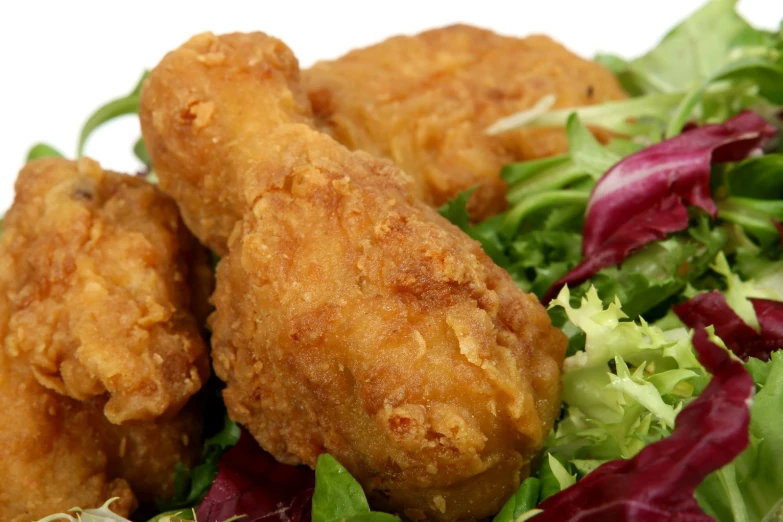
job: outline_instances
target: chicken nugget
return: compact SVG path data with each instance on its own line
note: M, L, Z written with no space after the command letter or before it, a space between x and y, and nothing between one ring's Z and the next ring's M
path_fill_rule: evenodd
M474 219L486 218L505 207L505 184L500 177L501 166L511 162L567 153L567 142L563 128L529 128L491 136L486 133L486 128L501 118L532 107L548 95L555 95L554 109L590 105L624 98L625 94L612 73L597 63L581 58L546 36L537 35L524 38L507 37L466 25L457 25L424 32L415 36L398 36L364 49L355 50L336 60L320 62L301 74L319 127L352 150L363 150L377 156L389 158L415 178L417 197L437 207L461 192L479 186L467 205Z
M143 134L163 186L176 199L190 223L206 223L197 217L215 211L208 226L194 228L198 237L227 253L218 264L214 314L210 317L215 372L228 384L223 394L230 416L245 425L264 448L285 463L315 465L319 453L330 452L362 483L374 506L403 513L410 519L475 520L494 514L527 474L530 460L540 449L560 410L560 376L566 342L535 297L518 289L507 273L492 263L476 243L414 196L414 180L390 161L349 150L315 128L298 81L297 63L287 46L263 33L197 36L169 55L153 70L142 93L141 116Z

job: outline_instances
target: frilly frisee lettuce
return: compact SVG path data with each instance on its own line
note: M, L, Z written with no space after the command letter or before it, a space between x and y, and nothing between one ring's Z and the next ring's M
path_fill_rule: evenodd
M756 330L761 329L750 298L770 299L783 302L783 265L779 263L774 264L774 270L770 267L758 276L748 280L742 280L739 275L732 271L725 255L721 252L716 257L711 269L722 277L726 286L723 293L729 306L742 318L744 322Z
M113 512L109 509L110 505L119 500L119 497L115 497L106 501L101 507L92 509L82 509L78 507L73 508L64 513L52 514L37 521L39 522L57 522L61 521L72 522L132 522L127 519Z
M651 443L669 436L676 425L678 413L707 387L710 377L696 357L692 341L692 332L682 327L665 330L642 320L630 321L617 300L606 306L592 286L578 305L574 306L567 286L550 305L564 310L570 322L586 334L584 350L567 358L564 365L563 392L565 414L547 444L547 456L538 472L542 485L539 499L543 500L574 483L607 461L632 458ZM777 465L783 458L783 432L779 428L783 398L783 351L772 352L770 361L765 363L751 358L745 366L753 377L757 390L751 410L750 445L735 461L708 476L695 493L700 506L719 521L758 521L777 513L783 498L783 469ZM730 271L725 256L719 255L711 268L726 278L731 301L743 308L749 296L774 292L743 281ZM722 345L721 341L713 336L712 341Z
M36 522L131 522L131 521L111 511L110 506L120 498L115 497L108 500L99 508L88 509L84 509L77 507L71 509L67 512L54 514L50 515L39 520ZM198 522L192 510L182 510L174 512L164 513L156 516L149 522L182 522L189 521ZM223 521L224 522L232 522L239 518Z
M566 286L549 306L563 308L569 320L586 334L585 349L567 358L564 363L563 392L566 414L559 424L549 445L549 453L557 457L582 476L607 460L632 457L648 443L671 434L677 414L686 403L706 385L707 377L692 348L689 332L684 328L665 331L644 321L629 321L617 299L606 307L594 287L590 288L577 307L572 306L570 291Z
M71 509L66 512L53 514L36 521L38 522L133 522L111 511L110 506L119 499L117 496L106 501L101 507L92 509L84 509L77 507ZM178 510L162 513L149 520L149 522L200 522L197 517L194 509L189 509L185 510ZM246 517L243 515L236 515L219 522L236 522Z

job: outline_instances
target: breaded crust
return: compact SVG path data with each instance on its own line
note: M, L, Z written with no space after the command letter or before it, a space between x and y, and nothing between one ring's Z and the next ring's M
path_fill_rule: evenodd
M160 179L194 223L208 197L227 205L226 213L210 217L226 226L195 228L196 235L227 252L218 265L214 315L210 316L215 371L227 384L224 396L231 417L247 426L263 447L284 462L314 464L319 453L331 452L363 484L375 506L403 513L410 519L477 520L496 512L525 475L531 458L540 449L560 409L560 375L566 340L534 297L519 290L506 272L494 265L477 244L414 196L413 179L391 162L348 149L314 128L301 97L295 58L282 43L261 33L197 36L169 55L153 70L141 98L142 129ZM210 212L222 212L220 205L209 204Z
M58 158L30 162L18 176L14 205L4 218L0 249L0 462L6 476L0 489L0 520L27 521L76 506L97 507L113 495L121 498L113 507L125 515L137 505L173 494L173 471L177 461L192 465L200 449L202 417L197 404L185 405L209 376L209 361L199 324L206 306L199 302L212 288L206 254L183 225L173 202L145 180L104 171L94 161L84 158L76 162Z
M437 207L473 186L480 187L468 202L472 217L482 220L505 207L505 185L499 176L503 164L568 152L563 128L532 128L491 136L485 133L486 128L501 118L532 107L548 94L556 96L555 108L591 105L624 98L625 94L611 72L594 62L581 58L546 36L536 35L523 38L508 37L467 25L457 25L428 31L414 36L397 36L367 48L355 50L336 60L320 62L301 74L319 127L352 150L363 150L377 156L389 158L415 178L417 197Z

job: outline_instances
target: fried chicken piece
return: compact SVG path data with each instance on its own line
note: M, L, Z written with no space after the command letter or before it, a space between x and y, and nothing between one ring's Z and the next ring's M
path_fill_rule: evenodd
M82 402L60 395L41 386L26 363L0 352L0 465L4 471L3 485L0 489L0 519L9 522L27 522L75 507L97 507L113 496L120 498L110 506L118 514L127 516L139 503L150 506L155 498L165 498L173 495L173 475L177 461L191 467L196 461L200 447L202 419L199 411L190 404L172 419L122 425L111 424L102 413L106 399L95 398Z
M113 424L133 420L150 420L177 412L202 385L209 373L208 354L191 311L188 262L196 266L206 264L203 252L181 222L175 206L146 181L104 171L93 161L84 158L77 163L56 159L30 163L21 173L16 185L17 197L3 224L0 288L4 323L2 337L6 353L27 359L38 383L56 392L81 401L108 394L104 413Z
M464 25L456 25L425 32L415 36L398 36L367 48L353 51L338 60L319 62L302 75L319 126L349 148L392 159L415 179L417 197L433 205L441 205L460 192L480 185L469 201L469 210L474 218L482 219L505 207L505 185L499 176L503 164L568 152L563 128L531 128L489 137L484 130L501 118L532 107L549 93L556 96L555 108L575 107L625 98L625 94L612 74L600 65L579 57L548 37L539 35L522 38L501 36L490 31Z
M141 117L143 134L159 176L203 241L228 253L218 264L214 314L210 317L215 372L228 384L223 395L231 417L245 425L264 448L284 462L314 465L319 454L329 451L361 482L375 507L398 511L413 519L476 520L496 512L527 472L530 459L541 447L560 409L560 375L566 340L534 297L519 290L506 272L493 264L476 243L414 196L412 179L390 161L349 150L314 128L298 80L297 62L284 43L260 33L197 36L169 55L153 70L142 94ZM199 217L215 213L209 223Z
M125 515L135 507L172 494L175 463L193 464L200 449L202 418L196 404L184 405L209 375L209 361L196 316L205 309L190 296L203 296L212 288L206 254L182 224L173 202L144 180L105 171L85 157L77 162L49 158L29 163L18 176L15 203L4 219L0 248L0 462L6 476L0 491L0 520L27 521L76 506L95 508L114 495L121 499L111 507Z

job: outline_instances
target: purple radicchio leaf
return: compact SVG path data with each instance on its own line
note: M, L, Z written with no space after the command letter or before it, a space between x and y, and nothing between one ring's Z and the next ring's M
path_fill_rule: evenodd
M701 362L713 376L711 382L699 397L683 409L677 417L675 430L670 436L647 446L632 459L611 461L599 467L574 485L547 499L538 506L543 512L531 518L535 522L591 522L620 521L649 522L707 522L713 519L702 511L694 497L694 491L707 475L729 463L741 453L749 443L750 404L754 393L754 382L744 367L725 350L710 341L705 329L698 329L693 341Z
M648 243L665 237L669 233L685 229L688 225L687 206L691 205L702 209L714 217L718 209L711 197L709 188L710 168L713 163L732 162L744 159L775 135L775 129L756 113L746 111L723 123L699 127L644 149L623 159L606 172L593 189L587 206L582 247L583 259L581 263L552 286L545 295L544 302L548 302L566 284L574 285L582 282L604 268L618 264L634 251Z

